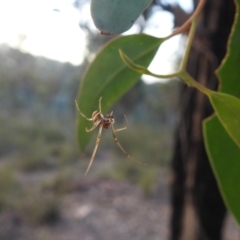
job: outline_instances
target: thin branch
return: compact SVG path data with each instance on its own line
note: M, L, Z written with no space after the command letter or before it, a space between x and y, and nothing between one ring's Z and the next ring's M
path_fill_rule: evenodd
M167 35L166 39L171 38L171 37L183 32L187 31L193 19L197 17L200 14L205 3L205 0L200 0L198 5L194 12L189 18L182 26L178 28L174 31L168 36Z

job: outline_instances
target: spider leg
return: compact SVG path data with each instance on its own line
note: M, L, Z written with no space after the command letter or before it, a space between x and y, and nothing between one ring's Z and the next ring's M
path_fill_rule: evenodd
M100 97L99 102L99 111L101 114L101 103L102 97Z
M103 125L100 125L99 131L97 137L95 147L91 157L91 159L87 169L85 173L85 177L86 176L94 160L97 149L98 148L101 137L102 129L103 129Z
M114 133L124 130L126 130L128 127L128 121L126 116L124 114L124 116L126 120L127 125L125 127L118 129L116 129L112 128L114 129Z
M116 130L119 130L119 129L117 129L115 130L113 126L113 124L111 125L112 129L112 134L115 142L125 155L131 160L137 163L137 164L144 165L145 165L145 164L136 160L131 157L121 145L118 140L115 134L113 134L117 131ZM120 130L123 130L127 128L123 128L121 129Z
M85 118L85 119L89 121L93 121L93 119L92 118L88 118L83 114L79 108L79 107L76 100L75 101L75 102L77 109L81 116Z
M94 130L97 126L98 128L98 126L101 121L100 120L95 123L94 124L90 129L86 128L86 132L90 132Z

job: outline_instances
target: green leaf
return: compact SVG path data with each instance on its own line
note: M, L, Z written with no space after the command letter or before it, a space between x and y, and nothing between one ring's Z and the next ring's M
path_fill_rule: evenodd
M140 79L141 74L138 73L130 69L124 64L119 55L119 49L121 49L129 55L133 60L139 64L147 67L150 64L160 45L165 40L142 34L135 34L137 35L123 36L115 39L107 44L97 55L86 71L82 80L77 101L80 109L87 117L91 117L92 112L98 109L98 101L101 96L102 98L102 111L104 113L124 94ZM92 134L85 132L85 128L89 127L93 124L80 116L78 118L78 137L80 148L84 149L89 141Z
M240 199L240 150L225 131L222 125L219 121L217 117L212 117L206 120L205 120L203 125L204 131L205 144L208 154L211 165L216 177L220 191L223 197L225 203L228 209L233 215L238 223L240 225L240 206L239 208Z
M226 94L218 92L212 92L209 98L211 102L217 116L219 120L227 132L233 140L237 145L240 149L240 99L237 98L231 95Z
M101 33L105 35L118 34L123 32L131 28L135 21L140 15L150 4L153 0L130 0L132 1L126 0L91 0L91 12L92 16L95 26L99 29Z

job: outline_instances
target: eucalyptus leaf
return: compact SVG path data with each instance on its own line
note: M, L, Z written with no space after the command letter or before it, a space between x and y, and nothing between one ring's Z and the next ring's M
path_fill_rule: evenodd
M240 225L240 206L239 208L240 199L240 150L227 133L220 122L216 116L205 120L203 125L204 133L205 144L211 165L217 180L220 191L223 197L225 203L229 210L233 215L238 223Z
M237 145L240 149L240 99L228 94L217 92L212 92L209 98L217 116L219 120L227 132L233 140Z
M102 111L104 113L124 94L139 80L141 75L127 67L119 56L119 49L121 49L128 54L129 57L139 64L147 67L154 57L160 44L165 40L142 34L135 34L137 35L123 36L115 39L111 41L98 53L93 61L88 67L81 81L79 93L77 101L80 109L87 117L91 117L92 112L98 109L98 101L101 96L102 98ZM77 124L78 128L78 138L80 147L83 151L91 137L92 133L86 133L85 128L90 127L92 123L87 121L79 115ZM117 109L113 110L117 112Z
M140 15L150 4L153 0L91 0L91 13L95 26L99 29L102 34L107 35L118 34L130 29L136 20Z

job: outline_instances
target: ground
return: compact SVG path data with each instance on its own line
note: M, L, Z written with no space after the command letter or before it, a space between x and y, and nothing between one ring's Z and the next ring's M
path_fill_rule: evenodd
M169 221L171 212L169 198L168 178L163 175L160 180L158 186L153 193L149 195L145 195L141 188L128 182L106 179L84 179L84 181L74 183L69 189L62 199L61 204L60 217L56 222L49 225L45 225L32 227L22 217L11 211L0 215L0 240L41 240L45 239L58 240L129 240L167 240L169 233ZM224 234L224 240L235 240L239 239L240 233L232 219L228 218Z

